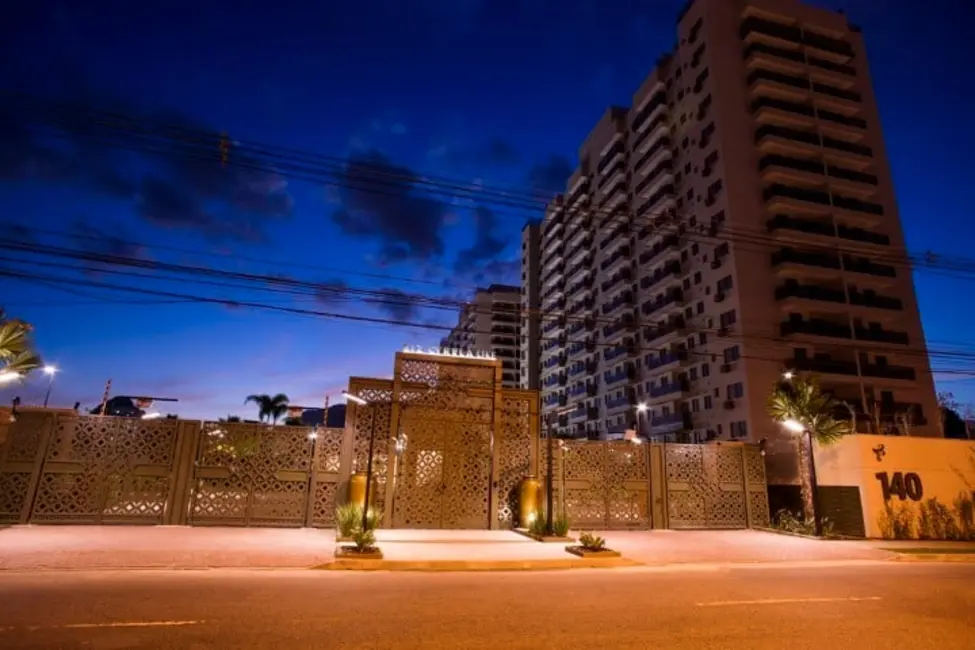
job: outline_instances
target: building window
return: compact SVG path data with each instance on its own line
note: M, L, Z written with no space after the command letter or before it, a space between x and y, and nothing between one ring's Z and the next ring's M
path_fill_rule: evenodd
M717 285L717 289L719 292L723 292L731 290L733 286L733 280L731 274L725 277L718 281Z
M730 434L732 438L739 438L747 436L747 421L738 421L730 423Z
M702 280L702 276L700 272L695 272L694 276L693 277L693 281L694 285L698 285L700 284Z
M691 408L692 412L699 412L700 408L700 403L698 399L694 398L691 402Z
M706 333L702 332L698 334L698 341L700 345L705 345L707 341L707 338Z
M702 377L709 377L710 373L710 368L708 363L704 363L701 368L701 371Z
M713 404L712 397L709 395L703 397L703 401L704 407L705 410L709 410L711 409Z
M724 363L730 363L736 361L740 359L740 349L739 345L735 345L727 348L723 351Z
M720 326L722 328L726 328L736 323L736 314L735 310L730 310L721 314L719 318Z
M742 382L737 382L728 385L726 391L727 399L739 399L743 397L744 391Z
M703 313L704 311L704 305L703 301L699 301L696 306L696 313L699 315Z

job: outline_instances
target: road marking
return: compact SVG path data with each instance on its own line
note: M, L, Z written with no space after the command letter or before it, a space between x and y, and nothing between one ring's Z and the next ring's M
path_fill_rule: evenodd
M837 597L803 598L769 599L747 600L720 601L708 602L697 602L696 606L703 607L726 606L759 605L772 605L785 604L808 603L849 602L874 601L878 601L882 598L878 596L872 596L868 597Z
M140 621L120 622L98 623L86 623L66 624L58 627L69 629L113 628L161 627L197 625L203 623L203 621L193 620L186 620L182 621Z

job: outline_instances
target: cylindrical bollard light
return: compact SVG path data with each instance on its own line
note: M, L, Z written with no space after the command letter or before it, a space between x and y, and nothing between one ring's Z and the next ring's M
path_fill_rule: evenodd
M532 476L524 478L521 484L519 498L519 520L521 528L528 528L531 522L532 517L538 509L538 499L540 487L539 481Z

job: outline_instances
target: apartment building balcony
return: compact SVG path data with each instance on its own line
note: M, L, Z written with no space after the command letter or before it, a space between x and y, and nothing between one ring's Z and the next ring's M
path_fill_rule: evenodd
M587 347L585 342L574 342L569 345L567 352L567 357L569 360L573 360L586 353Z
M547 358L542 364L543 369L549 370L557 367L566 363L567 358L565 354L560 354Z
M587 369L585 361L576 361L567 369L567 375L570 377L576 377L587 373Z
M654 347L663 347L669 343L679 338L683 338L687 333L685 321L682 316L664 323L650 326L644 327L643 332L643 341L644 345L651 345Z
M853 337L849 323L834 322L818 318L805 319L794 316L780 324L780 336L787 337L795 334L838 339L852 339Z
M629 245L624 244L618 248L610 255L600 263L600 269L602 273L611 276L615 273L629 264L632 256L632 251Z
M854 327L854 337L859 341L865 341L888 344L899 345L909 345L909 335L905 332L889 330L876 326L870 326L866 327Z
M678 380L673 382L663 383L652 387L644 394L648 403L653 404L682 399L689 391L689 383L686 381Z
M600 285L601 292L605 293L610 291L616 287L631 280L631 274L629 270L625 268L617 271L607 280Z
M567 392L569 398L572 399L586 395L587 388L584 383L580 383L570 387Z
M861 306L873 309L879 309L895 311L899 311L903 310L903 301L897 297L878 294L872 290L866 290L862 291L855 289L851 289L849 293L849 304L856 306Z
M580 259L571 264L565 274L565 279L570 285L573 284L581 279L581 275L589 272L592 264L592 255L585 255Z
M692 418L689 412L679 411L665 415L654 416L650 420L650 435L660 435L673 433L694 428Z
M655 372L660 372L668 370L672 370L679 367L689 360L689 352L682 349L673 349L675 350L664 351L655 356L649 357L644 364L648 371Z
M632 331L635 326L635 319L632 313L624 313L611 324L603 327L602 334L604 342L609 343L614 341L625 332Z
M897 277L897 271L895 267L874 262L868 257L846 255L842 257L843 268L849 273L859 274L857 284L869 283L879 287L891 286L893 279Z
M912 367L889 364L860 364L861 375L874 378L907 382L912 382L916 381L916 370Z
M636 403L635 396L631 390L626 390L622 396L612 398L607 395L604 399L604 405L607 415L612 415L627 410L632 409Z
M553 336L557 336L560 331L565 327L565 315L552 318L548 316L541 319L546 323L542 328L543 334Z
M570 248L568 246L566 255L559 260L563 263L570 266L584 257L591 251L593 243L593 239L592 235L587 233L582 237L577 239L576 244Z
M846 292L841 288L824 287L812 284L801 284L794 280L790 280L784 285L777 287L775 291L775 298L783 309L787 311L794 311L801 310L807 305L806 301L812 301L820 303L824 302L841 304L846 305Z
M625 156L626 150L626 146L622 134L618 133L613 136L613 141L609 149L602 154L599 162L596 168L596 175L604 178L610 174L615 163L622 161Z
M648 151L656 145L661 139L669 136L669 120L665 109L660 109L649 123L647 129L641 133L634 139L633 148L635 155L642 157Z
M674 201L674 188L673 183L666 183L661 186L645 201L638 207L636 214L641 218L651 217L662 212L669 199L670 204Z
M746 66L750 69L765 67L779 69L792 74L803 74L806 69L805 57L802 51L785 46L777 46L762 42L754 41L744 46L742 53Z
M619 245L625 243L630 230L628 222L622 221L617 221L615 215L610 215L603 221L609 221L614 220L616 224L606 237L600 240L599 245L599 250L603 251L614 245Z
M577 308L581 308L585 309L588 307L580 307L579 302L593 302L589 297L589 293L593 287L594 281L592 274L586 274L572 284L566 283L568 287L565 291L565 296L572 299L573 304L569 311L573 311ZM592 308L591 304L588 308Z
M604 349L602 354L604 361L609 362L624 356L628 356L630 346L625 343L621 343L616 346Z
M810 129L816 126L816 112L811 103L807 101L796 101L767 96L759 96L752 101L750 108L757 123L761 125L783 125L799 129Z
M643 175L649 170L653 169L664 160L672 158L671 141L668 135L662 135L654 140L639 157L633 167L635 175Z
M837 238L855 242L859 244L869 244L881 246L890 246L890 239L887 235L862 228L842 224L834 225L832 219L827 220L815 219L805 219L782 214L777 214L766 222L767 229L771 233L786 231L790 233L800 233L829 238Z
M658 193L661 188L667 185L673 185L674 181L673 166L672 160L666 156L661 156L662 160L651 167L648 165L649 170L644 177L637 185L634 190L635 195L643 199L648 199Z
M631 307L633 304L633 294L629 291L624 291L609 302L602 305L601 311L603 316L610 316L617 312L624 307Z
M820 186L828 179L833 187L842 187L863 196L875 194L878 178L874 175L841 167L829 165L818 159L813 160L775 154L768 154L759 159L759 167L764 181L783 184L793 183Z
M567 211L574 211L584 200L588 199L590 188L590 179L588 175L580 175L566 194L565 204Z
M654 244L640 255L638 259L640 266L655 262L665 262L671 259L679 259L681 244L680 237L674 234L670 234L665 236Z
M667 100L666 91L662 86L653 94L648 102L633 116L630 128L632 133L639 133L645 129L661 112L666 109Z
M651 316L659 318L665 318L671 311L683 309L684 303L684 298L683 291L679 289L672 289L662 296L644 303L641 308L641 313L645 316Z
M625 381L629 381L636 378L636 370L632 363L628 363L614 371L607 370L603 374L603 381L606 387L615 385Z
M665 288L665 283L680 283L681 265L680 260L671 260L662 267L655 270L653 273L641 278L639 286L643 290L648 290L657 287Z
M588 409L584 405L583 404L569 412L568 419L571 422L578 422L586 420L588 415Z

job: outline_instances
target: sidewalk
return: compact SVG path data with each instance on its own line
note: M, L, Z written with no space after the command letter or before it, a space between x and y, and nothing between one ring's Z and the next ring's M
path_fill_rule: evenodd
M305 568L332 560L335 542L333 530L299 529L175 527L155 526L16 526L0 530L0 570L93 569L128 569L287 568Z
M796 562L885 561L898 557L878 543L811 540L759 531L599 531L609 548L621 552L622 560L591 562L568 554L562 543L539 543L511 531L461 530L377 530L377 542L385 557L381 564L363 565L361 559L336 563L334 556L335 543L333 530L297 529L118 526L17 526L0 530L0 570L49 570L283 568L366 568L388 570L495 570L558 569L580 567L759 564Z

